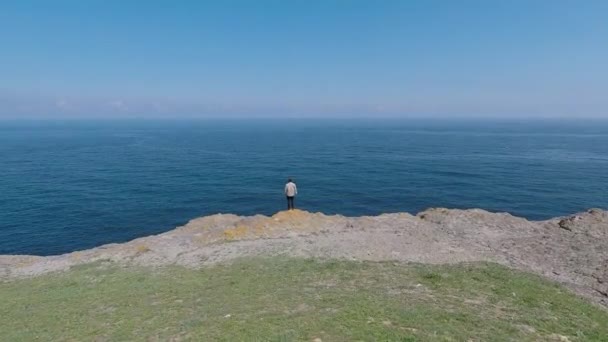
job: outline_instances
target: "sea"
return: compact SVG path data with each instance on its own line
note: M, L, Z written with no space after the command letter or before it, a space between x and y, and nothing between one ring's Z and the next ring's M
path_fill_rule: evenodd
M506 212L533 220L540 220L570 214L592 208L608 208L608 120L542 120L284 119L197 120L0 121L0 254L55 255L168 231L197 217L219 213L270 215L286 208L283 186L289 177L299 186L295 206L306 211L355 216L397 212L416 213L431 207L462 208L480 208L495 212Z

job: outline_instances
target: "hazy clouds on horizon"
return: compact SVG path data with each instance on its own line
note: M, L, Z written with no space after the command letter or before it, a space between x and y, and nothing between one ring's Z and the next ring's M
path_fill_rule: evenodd
M606 1L511 1L507 2L469 1L454 2L438 1L238 1L213 3L194 1L171 2L77 1L62 0L51 2L27 0L0 4L0 118L118 118L141 117L159 118L182 117L328 117L467 117L608 118L608 26Z

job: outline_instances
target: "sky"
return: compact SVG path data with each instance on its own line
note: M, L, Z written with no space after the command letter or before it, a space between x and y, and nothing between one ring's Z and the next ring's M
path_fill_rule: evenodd
M199 1L57 0L51 1L7 0L0 2L0 118L148 118L237 117L409 117L608 118L608 0L516 0L406 1L315 0Z

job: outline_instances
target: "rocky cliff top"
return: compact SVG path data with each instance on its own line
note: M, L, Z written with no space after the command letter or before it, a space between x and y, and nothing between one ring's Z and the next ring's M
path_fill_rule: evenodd
M377 216L348 217L305 212L299 210L280 212L270 217L260 215L244 217L228 214L220 214L194 219L184 226L162 234L140 238L123 244L111 244L88 250L50 257L26 256L0 256L0 279L6 280L68 269L73 266L96 261L107 261L128 264L153 266L175 264L191 267L198 267L241 257L265 255L270 256L284 255L300 257L337 258L378 261L385 260L428 263L448 263L482 261L492 261L527 271L535 272L555 280L608 308L608 212L598 209L592 209L575 215L542 221L530 221L504 213L493 213L478 209L462 210L433 208L415 215L404 213L385 214Z

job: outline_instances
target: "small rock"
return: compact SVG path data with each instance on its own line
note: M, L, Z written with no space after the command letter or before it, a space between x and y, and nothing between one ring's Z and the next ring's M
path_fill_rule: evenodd
M561 228L568 231L572 231L571 227L570 226L571 222L571 218L567 218L569 219L564 219L560 220L558 224L560 228Z
M557 334L553 333L555 334L551 334L549 337L552 341L569 342L570 342L569 338L568 337L563 335Z
M533 327L528 325L522 324L516 326L522 331L526 333L531 334L536 333L536 329Z

